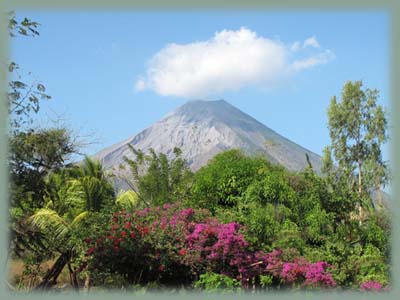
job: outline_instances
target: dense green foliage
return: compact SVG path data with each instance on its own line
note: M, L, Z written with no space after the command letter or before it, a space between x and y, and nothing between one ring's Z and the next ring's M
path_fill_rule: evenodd
M51 253L69 254L67 263L75 286L83 286L90 278L91 285L111 287L156 286L165 287L183 284L187 287L202 288L212 291L223 286L229 291L248 287L248 283L238 280L248 275L251 283L261 289L294 286L311 288L317 280L328 280L322 285L349 288L384 286L390 285L389 268L390 257L389 244L390 228L386 212L373 210L360 219L357 213L358 193L349 188L346 184L332 183L329 177L320 177L308 169L301 173L290 172L259 157L249 157L237 150L231 150L217 155L205 166L193 175L190 181L181 181L181 186L186 185L187 190L178 201L169 197L169 202L175 202L173 208L167 204L160 208L157 202L144 202L140 199L145 196L130 191L115 195L100 164L87 158L81 166L55 170L48 174L45 181L46 190L45 205L37 210L30 219L33 228L46 237L45 249ZM279 273L269 273L267 259L258 266L257 257L273 256L274 251L284 251L275 258L279 260ZM258 267L256 273L241 273L243 268L255 262ZM229 251L236 260L227 261L223 251ZM311 277L304 284L301 276ZM207 201L201 201L202 192ZM231 201L220 201L224 197Z
M72 142L69 133L64 129L50 129L46 130L32 131L24 132L20 131L10 138L10 153L9 160L10 182L10 207L11 245L17 255L21 256L26 249L34 253L36 257L41 258L48 248L42 246L46 242L46 238L39 233L34 231L26 223L28 217L29 217L39 209L46 207L48 201L49 193L53 193L54 196L64 194L66 186L64 179L70 177L59 175L57 184L53 172L67 173L64 169L66 160L75 150L75 146ZM64 207L65 212L69 211L73 208L66 203ZM55 204L60 206L59 201L55 201L55 197L52 197Z
M238 150L231 150L214 157L206 167L202 168L197 172L195 181L191 190L190 204L194 206L203 206L213 211L218 208L223 208L236 207L243 197L247 187L263 167L267 167L269 163L261 159L252 159L246 156Z
M225 293L238 291L240 287L240 283L237 279L233 279L226 275L214 273L204 273L206 274L201 274L199 280L194 283L194 287L210 292L218 292L222 290Z
M247 161L246 170L254 169L253 173L248 173L246 178L247 184L240 187L241 194L229 186L224 191L227 198L235 197L235 204L228 207L223 203L208 201L217 205L213 206L197 202L199 207L214 208L216 215L225 221L237 221L246 226L249 232L248 238L256 245L266 250L271 250L275 248L288 249L296 249L296 253L304 255L312 261L323 260L337 267L333 277L343 286L353 286L371 276L369 267L362 268L358 267L360 259L374 255L373 264L377 266L371 271L378 281L388 283L388 271L389 253L388 245L389 225L383 220L388 219L384 211L370 211L363 221L357 218L356 204L360 196L344 183L337 182L332 183L329 177L320 177L308 170L299 174L291 173L285 170L262 161L258 158L252 158L239 155L235 149L218 155L206 166L198 172L193 186L194 194L198 193L197 187L198 183L204 191L214 191L217 182L230 182L229 176L235 177L235 166L239 166ZM216 177L214 181L206 179L212 171ZM217 192L212 199L218 199Z

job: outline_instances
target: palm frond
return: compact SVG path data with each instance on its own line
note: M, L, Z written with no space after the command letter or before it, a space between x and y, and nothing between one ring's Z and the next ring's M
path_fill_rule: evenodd
M53 209L54 208L54 204L52 200L51 199L46 203L45 208L48 209Z
M119 195L116 200L115 203L116 204L122 208L126 210L132 209L136 207L137 206L139 202L138 199L139 201L138 195L133 191L129 190Z
M104 172L103 167L99 161L91 159L90 157L86 156L84 160L84 163L81 168L84 176L89 176L94 177L101 180L102 179L104 178Z
M76 226L78 224L84 219L86 218L89 213L88 211L85 211L76 216L72 222L71 223L70 227L72 228Z
M70 229L69 225L57 212L51 209L45 208L40 209L33 215L28 219L28 223L42 232L42 233L47 234L52 237L58 239L63 239L67 233Z

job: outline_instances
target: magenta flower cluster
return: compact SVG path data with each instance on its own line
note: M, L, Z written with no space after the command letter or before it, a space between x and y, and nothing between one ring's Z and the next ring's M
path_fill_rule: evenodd
M382 291L383 289L383 285L379 282L369 280L371 281L367 281L362 284L361 283L360 289L363 291Z
M303 281L303 286L328 286L332 287L336 286L336 283L329 272L327 272L327 268L333 267L325 262L321 261L315 263L311 263L307 262L304 258L296 258L294 262L284 263L282 268L281 277L289 283L294 283L299 281Z
M332 266L322 261L318 261L320 262L313 263L309 263L306 268L305 276L306 280L305 279L304 285L313 286L323 285L332 287L336 286L336 282L333 279L331 274L327 272L328 268L332 267Z
M193 282L201 273L210 272L223 274L241 281L243 288L255 286L259 283L260 274L273 276L276 285L284 285L334 287L336 284L328 270L331 266L324 262L310 263L300 256L292 261L283 261L283 250L277 249L269 253L254 250L246 240L243 233L246 229L236 222L225 224L210 216L209 212L205 210L196 210L192 208L180 209L178 204L171 205L167 204L162 207L148 208L131 213L119 212L114 215L104 231L87 238L87 260L85 264L94 272L110 272L119 273L129 278L138 278L140 273L140 280L147 281L158 280L162 282L169 280L174 281L179 276Z

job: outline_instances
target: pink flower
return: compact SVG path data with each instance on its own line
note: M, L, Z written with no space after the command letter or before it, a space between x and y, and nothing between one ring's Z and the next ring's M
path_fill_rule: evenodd
M218 258L218 253L217 252L213 252L207 257L210 259L214 259Z
M327 272L326 273L326 269L331 266L328 263L321 261L311 264L308 265L305 276L306 278L306 282L305 280L304 285L310 285L314 286L319 285L331 286L332 287L336 286L336 283L332 277L332 275Z
M142 235L145 235L149 233L149 228L148 227L144 227L142 230Z
M125 229L129 229L131 226L131 222L126 222L124 226Z
M151 208L146 208L144 209L135 213L139 216L145 217L148 213L149 212L151 211Z
M180 213L180 216L186 218L190 217L190 216L194 215L195 211L194 212L193 208L189 208L184 210L183 209Z
M361 290L366 291L381 291L383 287L383 285L379 282L370 280L365 282L360 286Z

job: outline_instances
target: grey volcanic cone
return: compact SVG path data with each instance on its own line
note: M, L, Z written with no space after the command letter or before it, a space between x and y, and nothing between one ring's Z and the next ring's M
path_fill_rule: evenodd
M152 147L157 153L162 152L172 157L174 147L181 148L183 156L187 161L191 169L196 170L206 164L208 160L220 152L229 149L241 149L248 154L261 154L266 156L270 161L281 164L290 170L299 171L307 167L306 152L309 157L315 171L319 173L321 166L321 157L285 138L235 107L223 100L213 101L196 100L188 102L146 129L124 141L107 148L97 153L94 157L102 162L106 168L116 170L123 161L124 156L134 158L127 145L131 144L134 148L147 152Z

